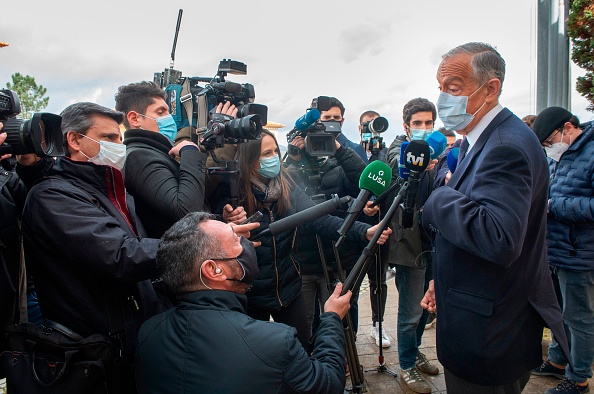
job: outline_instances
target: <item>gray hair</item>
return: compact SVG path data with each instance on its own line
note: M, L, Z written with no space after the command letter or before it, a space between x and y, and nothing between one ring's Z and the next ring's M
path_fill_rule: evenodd
M124 119L124 115L120 112L111 109L91 102L79 102L71 105L65 108L60 115L62 118L61 127L63 135L63 144L68 156L69 154L68 147L68 143L66 138L66 134L71 131L85 135L94 124L93 115L100 115L108 117L121 124Z
M215 258L222 258L218 242L213 236L204 230L200 224L208 220L216 220L214 215L204 212L191 212L170 227L162 237L159 243L156 258L161 277L165 283L173 293L179 294L200 283L195 273L196 264L201 265L204 260Z
M473 72L475 81L481 86L486 83L489 79L495 78L499 79L502 86L505 76L505 61L493 46L485 43L475 42L470 42L452 49L442 56L444 60L460 54L468 54L472 56L471 65Z

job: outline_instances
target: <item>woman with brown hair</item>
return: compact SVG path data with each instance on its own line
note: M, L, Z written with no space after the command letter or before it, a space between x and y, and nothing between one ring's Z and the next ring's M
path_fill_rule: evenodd
M239 144L238 151L239 176L238 181L239 204L246 210L248 217L259 211L263 213L259 228L253 234L268 228L269 224L315 205L313 201L288 177L282 166L280 150L276 139L270 131L263 130L260 139ZM301 295L301 281L299 267L291 255L295 231L291 230L277 235L260 239L262 245L256 248L260 272L250 291L248 291L248 314L258 320L269 320L271 316L277 322L281 322L296 328L300 342L305 346L311 334L307 321L304 301ZM343 220L337 217L326 215L306 224L308 230L327 238L337 240L338 232ZM357 221L347 235L348 241L366 245L378 228ZM392 230L386 229L377 242L382 245L387 239Z

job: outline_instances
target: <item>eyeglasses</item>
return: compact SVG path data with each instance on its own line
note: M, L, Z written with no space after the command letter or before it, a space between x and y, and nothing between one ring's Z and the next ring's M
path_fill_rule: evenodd
M551 142L555 137L561 130L562 129L557 129L551 136L551 137L544 141L541 145L544 147L548 147L552 146L552 142Z

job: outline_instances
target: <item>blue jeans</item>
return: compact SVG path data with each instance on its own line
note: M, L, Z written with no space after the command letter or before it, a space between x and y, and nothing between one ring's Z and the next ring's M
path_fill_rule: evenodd
M566 368L566 376L571 380L577 382L583 382L592 377L592 370L591 366L594 360L594 271L576 271L553 267L553 273L558 281L562 299L563 318L566 332L570 346L570 355L574 368L572 372L570 368ZM548 356L550 360L558 364L567 365L567 360L563 356L558 344L553 337L548 350Z
M400 367L403 369L408 369L415 366L418 350L421 344L422 337L428 316L420 305L425 292L425 268L419 268L400 265L396 265L396 271L395 282L399 293L397 323L397 336Z

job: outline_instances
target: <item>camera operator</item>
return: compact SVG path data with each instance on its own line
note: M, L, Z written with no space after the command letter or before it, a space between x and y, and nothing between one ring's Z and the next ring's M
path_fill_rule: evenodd
M300 149L300 155L288 154L284 164L288 174L310 197L320 194L324 201L330 199L333 193L341 197L349 195L355 199L359 192L358 184L361 173L365 167L365 163L352 149L341 145L335 139L336 151L333 157L312 157L305 152L305 139L297 135L290 144ZM294 256L301 269L302 279L302 291L305 301L309 328L315 328L320 308L328 297L330 293L321 261L320 253L323 252L327 263L331 280L338 279L336 261L331 241L327 239L322 239L323 251L319 250L315 234L307 230L304 225L297 229L295 240ZM361 254L362 246L352 243L347 243L340 248L341 266L348 274ZM353 324L353 330L356 335L358 318L357 307L358 292L354 293L350 312ZM344 214L336 213L335 216L344 217Z
M344 123L344 119L345 107L336 97L329 97L329 101L328 108L320 109L320 122L332 121L336 121L343 125ZM368 164L368 158L364 148L361 145L350 141L342 132L336 135L336 141L345 147L353 149L366 164Z
M137 212L150 238L160 238L170 226L189 212L205 210L205 179L207 154L199 149L198 145L190 141L182 141L174 146L173 142L177 133L177 126L171 115L167 104L165 91L153 82L142 81L119 87L118 92L115 96L116 109L126 115L123 123L127 130L124 135L124 143L126 147L126 158L124 172L126 188L135 199ZM228 205L223 212L223 220L239 222L245 219L245 212L241 207L234 211Z
M0 334L0 349L4 350L6 345L4 334L6 327L12 325L16 302L21 311L25 311L25 300L17 300L17 291L20 279L18 271L20 248L20 228L19 224L20 216L26 195L26 188L16 175L9 162L10 154L0 156L1 167L0 168L0 284L0 315L1 319ZM0 121L0 146L6 140L7 134L1 130L3 125Z
M360 116L360 119L358 128L361 139L361 144L364 148L369 162L377 160L387 163L387 148L386 148L382 138L374 138L374 135L366 129L365 125L367 125L372 121L380 117L379 113L372 110L363 112Z

